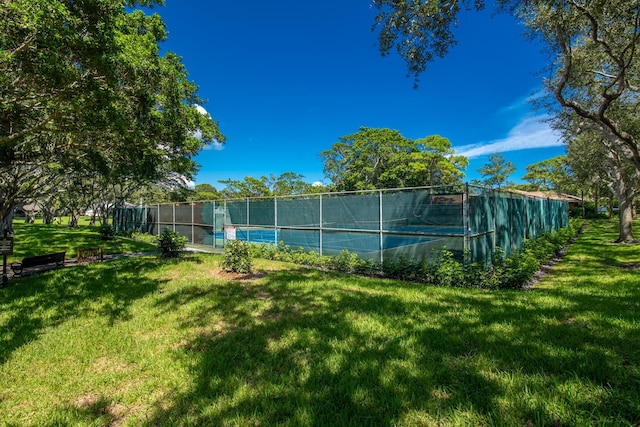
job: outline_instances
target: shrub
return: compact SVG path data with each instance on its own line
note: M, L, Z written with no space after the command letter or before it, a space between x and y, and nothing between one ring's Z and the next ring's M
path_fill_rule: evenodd
M439 286L484 288L485 289L519 289L527 285L541 266L560 253L562 249L580 230L584 222L578 219L570 219L569 227L546 234L537 239L525 242L523 249L506 257L502 248L496 247L490 264L480 263L472 263L469 252L464 253L464 263L455 259L453 253L445 249L433 251L428 261L413 259L402 256L396 259L385 259L382 264L360 258L355 254L344 250L334 256L321 256L316 252L306 252L301 248L293 250L281 241L278 245L260 244L251 244L251 252L254 256L267 259L291 262L299 264L350 273L423 283Z
M186 248L187 238L182 236L178 233L170 229L166 228L161 235L157 237L158 249L162 256L166 258L174 258L179 256L181 252Z
M105 241L112 240L115 238L116 232L115 228L112 225L104 224L100 227L99 231L100 233L100 239Z
M234 240L226 242L224 252L224 258L221 266L226 270L238 273L252 273L252 257L249 243L239 240Z
M461 287L465 286L465 278L463 264L455 260L452 252L446 250L442 250L439 255L438 259L436 261L436 266L435 270L436 276L436 284L440 286L457 287Z
M333 256L329 258L329 268L341 272L349 273L354 271L356 267L358 258L357 254L353 253L350 253L346 250L342 250L338 255Z

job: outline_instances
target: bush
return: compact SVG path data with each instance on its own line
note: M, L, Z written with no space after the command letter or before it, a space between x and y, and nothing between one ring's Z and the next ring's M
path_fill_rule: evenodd
M179 256L181 252L186 248L187 238L182 236L178 233L172 230L167 228L163 232L157 239L158 249L162 256L166 258L174 258Z
M244 241L238 240L234 240L226 242L224 250L224 258L221 266L226 270L238 273L252 273L252 259L250 245Z
M306 252L301 248L293 250L281 241L278 245L260 244L250 244L251 254L256 257L299 264L343 272L422 283L439 286L480 288L489 289L520 289L527 285L541 266L559 254L562 249L582 228L583 221L579 219L570 219L569 227L546 234L537 239L525 242L523 249L506 258L502 248L496 248L490 264L470 262L470 253L464 253L464 263L455 259L453 253L445 249L433 251L428 261L408 258L403 256L396 259L385 259L382 264L360 258L355 254L344 250L334 256L321 256L316 252Z
M100 239L105 241L112 240L115 238L116 232L115 228L112 225L104 224L100 227L99 231L100 233Z

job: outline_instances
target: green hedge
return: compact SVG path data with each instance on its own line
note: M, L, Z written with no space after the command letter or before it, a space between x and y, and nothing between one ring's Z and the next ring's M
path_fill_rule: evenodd
M321 256L316 252L306 252L301 248L293 249L281 242L277 245L257 244L250 244L250 253L252 257L289 262L303 265L348 273L423 283L436 286L467 287L490 289L520 289L530 284L535 274L543 265L559 255L561 251L581 230L584 221L578 219L571 219L568 227L542 236L538 239L527 241L521 251L509 257L504 257L504 252L498 247L490 265L455 261L452 253L446 250L439 251L431 261L403 257L393 260L386 260L381 263L361 259L355 254L345 250L336 256Z

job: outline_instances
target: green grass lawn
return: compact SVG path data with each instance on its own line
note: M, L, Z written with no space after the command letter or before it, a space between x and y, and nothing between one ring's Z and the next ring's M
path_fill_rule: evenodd
M616 222L589 222L587 230L545 278L529 291L489 291L442 288L304 269L290 264L256 261L256 275L236 276L220 272L221 255L189 253L176 261L147 256L61 269L12 281L12 286L0 291L0 426L152 426L235 425L239 426L416 425L503 425L507 426L554 425L636 425L640 420L640 251L638 245L614 245Z
M64 251L68 259L76 256L78 248L102 246L105 254L131 253L157 250L157 246L149 241L143 242L117 236L114 240L104 241L100 239L99 226L88 226L88 218L84 217L80 221L81 227L71 228L65 225L50 225L42 224L41 220L37 220L35 224L26 224L21 220L14 221L14 254L8 257L8 262L20 262L24 257Z

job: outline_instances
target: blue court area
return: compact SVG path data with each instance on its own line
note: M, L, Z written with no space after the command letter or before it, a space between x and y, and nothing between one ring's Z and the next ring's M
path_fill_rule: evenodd
M381 256L381 243L383 257L390 257L405 256L415 258L426 258L445 247L457 255L462 254L464 241L462 236L457 234L463 231L459 228L445 228L441 227L432 230L433 234L427 235L428 231L424 228L411 230L412 233L420 232L421 234L404 235L396 234L383 234L381 242L379 233L348 231L350 232L323 231L321 236L319 230L259 229L237 227L235 231L235 239L261 244L275 244L282 242L293 249L301 248L305 250L320 252L324 255L336 255L345 249L366 259L379 260ZM224 234L220 232L216 234L216 239L222 239ZM322 241L322 250L319 249Z

